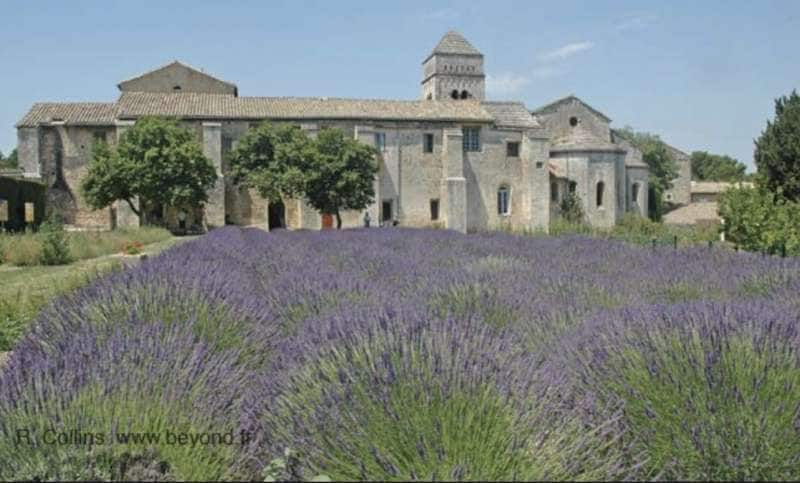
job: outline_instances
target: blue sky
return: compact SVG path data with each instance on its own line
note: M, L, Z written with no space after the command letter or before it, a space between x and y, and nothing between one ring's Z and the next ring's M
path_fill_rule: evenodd
M555 1L418 2L350 1L148 1L50 2L1 0L3 19L0 37L0 149L7 154L16 144L14 125L35 101L114 101L120 81L177 58L239 85L240 95L357 97L414 99L420 96L421 62L448 29L460 30L485 56L489 98L525 101L530 109L573 93L614 119L614 125L659 133L666 141L686 151L702 149L731 155L752 166L753 142L773 114L773 99L800 86L800 1Z

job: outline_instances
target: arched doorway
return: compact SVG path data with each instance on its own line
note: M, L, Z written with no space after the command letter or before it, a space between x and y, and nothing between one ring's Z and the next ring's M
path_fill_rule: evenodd
M268 230L271 231L275 229L280 229L286 227L285 218L285 207L283 202L281 201L275 203L269 203L268 214Z
M321 216L321 221L322 229L332 229L333 227L333 215L329 213L323 213Z

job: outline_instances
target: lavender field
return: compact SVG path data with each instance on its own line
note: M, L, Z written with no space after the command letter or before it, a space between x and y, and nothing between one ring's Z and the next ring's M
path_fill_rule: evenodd
M312 478L323 475L335 480L568 480L627 479L798 480L800 472L800 260L704 248L645 248L590 238L538 238L492 233L465 236L442 230L383 229L270 233L229 227L174 248L127 271L114 274L54 303L43 311L0 372L0 479L154 480ZM150 436L148 441L119 438L130 434Z

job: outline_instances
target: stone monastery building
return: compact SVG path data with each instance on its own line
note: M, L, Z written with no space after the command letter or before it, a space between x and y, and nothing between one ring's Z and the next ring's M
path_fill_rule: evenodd
M484 56L458 32L448 32L422 63L421 99L411 101L322 98L240 97L237 86L177 61L120 83L118 101L109 103L36 103L18 124L18 156L26 177L39 179L48 186L47 204L61 213L67 223L80 228L106 228L140 223L124 201L107 210L92 211L81 198L79 184L87 169L95 140L113 143L142 116L176 117L196 133L206 155L217 167L219 178L204 209L190 214L184 223L213 227L227 224L316 229L332 223L330 215L319 214L300 199L270 205L253 191L233 184L228 175L227 155L248 129L264 121L296 124L313 136L321 129L335 127L380 150L379 175L375 181L376 199L368 209L372 222L395 221L402 226L442 226L463 232L504 227L546 229L559 212L560 201L570 190L579 194L586 218L593 226L611 227L628 211L647 214L648 170L638 151L614 133L608 117L572 95L530 112L521 102L492 102L485 100ZM147 220L177 226L178 207L144 207ZM343 226L362 226L364 212L344 212Z

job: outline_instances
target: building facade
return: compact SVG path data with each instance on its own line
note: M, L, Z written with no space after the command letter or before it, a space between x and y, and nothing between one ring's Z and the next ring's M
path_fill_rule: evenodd
M363 100L359 99L240 97L237 86L177 61L118 84L121 96L112 103L36 103L18 124L18 157L26 177L38 179L47 186L47 204L74 227L103 229L142 223L124 202L104 210L91 210L81 197L78 185L87 172L93 144L100 140L113 144L142 116L174 117L196 133L206 155L216 166L219 178L202 210L184 210L179 207L147 207L145 219L171 226L215 227L227 224L316 229L330 225L332 217L314 211L301 198L270 205L255 192L233 183L228 175L227 156L247 130L264 121L296 124L313 137L320 129L339 128L360 141L378 148L379 173L375 181L376 200L364 211L343 213L343 226L362 226L366 211L375 224L382 222L416 227L439 226L464 232L501 228L547 230L566 195L573 193L580 198L587 222L598 227L611 227L627 212L647 213L648 171L638 150L613 134L608 117L572 95L530 112L521 102L491 102L486 100L483 55L457 32L448 32L423 62L420 100Z

